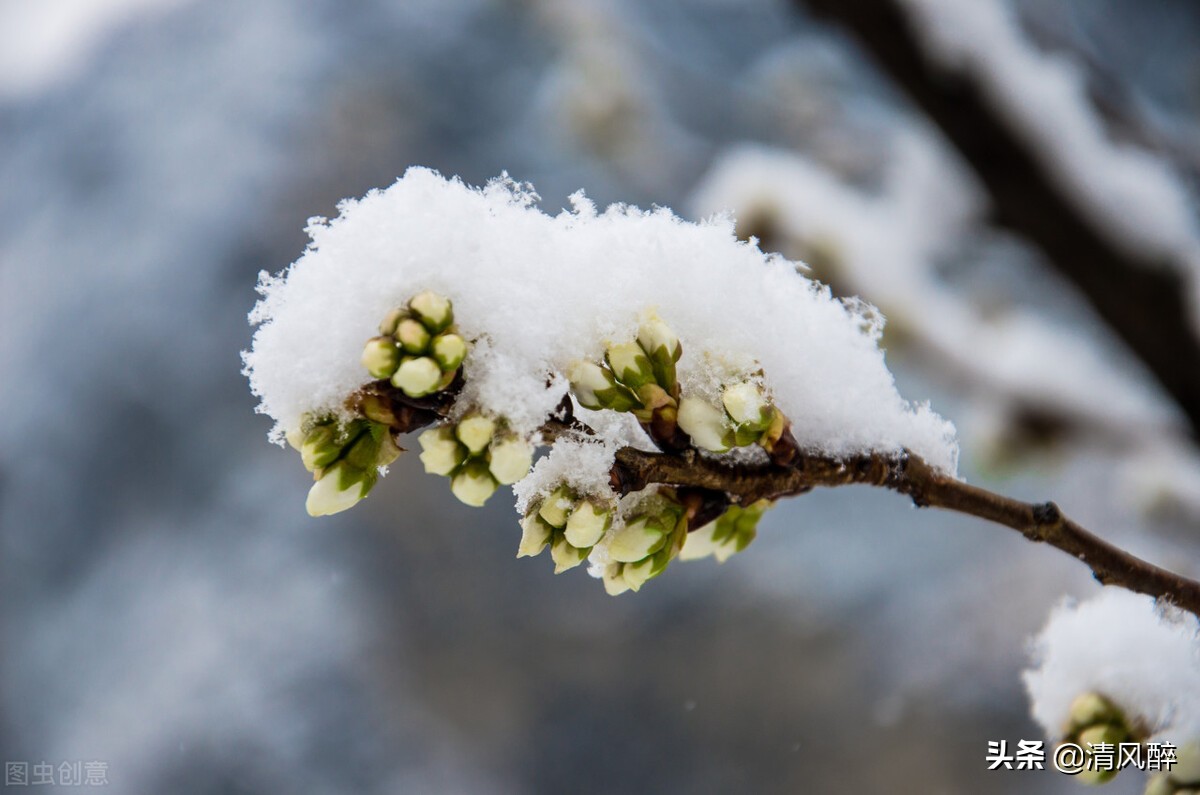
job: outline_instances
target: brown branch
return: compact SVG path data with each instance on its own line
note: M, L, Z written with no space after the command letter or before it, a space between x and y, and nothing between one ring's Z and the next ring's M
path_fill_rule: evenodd
M938 63L925 52L913 21L896 0L795 0L797 4L848 29L904 93L937 125L977 175L990 196L996 221L1026 238L1043 252L1051 265L1075 285L1114 332L1142 362L1187 416L1194 439L1200 435L1200 335L1192 323L1180 263L1158 261L1115 244L1097 220L1082 209L1052 172L1052 163L989 98L987 88L967 69Z
M625 447L616 454L614 478L624 492L639 490L652 483L698 488L727 494L736 502L744 505L763 498L774 499L806 493L814 488L858 484L886 487L910 497L918 507L935 507L975 516L1017 530L1030 541L1046 543L1084 562L1101 584L1118 586L1167 601L1200 616L1200 584L1140 559L1101 539L1063 515L1053 502L1034 504L1012 499L946 476L912 453L900 456L864 455L843 459L803 454L793 466L787 468L770 465L729 465L690 450L679 454L652 453Z

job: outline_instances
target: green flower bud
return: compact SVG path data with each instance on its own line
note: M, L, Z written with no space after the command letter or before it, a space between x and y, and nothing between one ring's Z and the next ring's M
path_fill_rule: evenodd
M452 426L443 425L423 432L417 437L423 451L419 457L427 473L445 476L451 475L463 462L467 456L467 449L458 442Z
M481 507L498 488L498 484L488 470L484 461L467 461L451 478L451 491L461 502L474 507Z
M695 446L714 452L727 452L733 444L733 434L726 415L724 411L698 398L684 397L679 404L677 419L679 427L690 436Z
M337 443L337 428L331 424L316 425L308 431L302 444L300 450L304 465L310 472L329 466L341 455L342 445Z
M377 465L377 461L380 451L383 434L379 425L373 426L363 421L356 421L347 426L346 432L350 442L345 448L344 460L355 469L366 471L373 470Z
M615 561L629 563L640 561L662 548L668 537L668 530L659 517L643 515L635 518L616 531L608 547L610 557Z
M409 301L409 306L413 313L425 326L432 333L438 333L449 327L453 321L452 302L445 297L431 291L423 291Z
M761 432L770 427L774 412L758 384L747 381L724 388L722 395L722 402L727 413L737 425L748 430Z
M551 541L553 534L553 528L540 517L535 510L521 520L522 536L518 550L517 557L536 556L542 552Z
M380 323L379 328L380 334L386 337L392 337L395 333L401 320L411 316L406 307L398 307L391 310Z
M618 383L610 370L591 362L579 361L573 364L568 372L568 378L571 383L572 392L583 407L595 410L608 409L627 412L638 405L637 400L630 391Z
M501 485L509 485L523 479L531 468L534 450L532 445L519 437L514 436L504 439L493 441L488 450L489 470Z
M580 549L572 545L562 535L556 535L551 544L551 557L555 565L555 574L560 574L579 565L588 557L590 549Z
M306 511L314 517L334 514L348 509L366 496L375 482L374 474L354 468L345 461L339 461L324 472L311 488L306 499Z
M452 333L444 333L432 339L432 355L444 372L453 372L461 365L468 351L466 342L460 335Z
M399 366L401 357L399 348L390 337L374 337L367 342L364 348L361 359L363 365L374 378L382 379L391 378Z
M375 462L376 466L387 466L394 462L400 455L403 451L396 443L395 439L389 429L384 427L376 460Z
M567 519L564 531L565 538L574 546L580 548L590 548L600 540L612 524L612 513L609 509L597 505L589 500L582 500L574 508Z
M428 357L417 357L403 360L391 378L391 383L410 397L419 398L436 392L442 378L442 372L435 361Z
M467 448L471 455L480 455L492 440L496 429L496 424L494 420L482 414L471 414L460 420L455 429L456 436Z
M572 508L574 500L566 486L560 486L543 500L538 512L542 519L556 529L565 527L569 512Z
M645 384L654 382L654 375L653 368L649 359L638 343L634 342L608 346L606 353L606 359L615 377L623 384L636 392L638 388Z
M422 323L412 318L405 318L398 324L394 337L404 352L413 355L424 354L428 349L432 336Z
M655 381L672 395L677 396L676 387L676 371L675 364L680 358L682 350L679 340L671 329L655 314L640 326L637 340L652 364Z

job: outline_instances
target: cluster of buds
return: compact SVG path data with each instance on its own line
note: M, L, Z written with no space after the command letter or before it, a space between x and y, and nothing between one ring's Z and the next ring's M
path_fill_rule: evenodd
M670 440L676 436L679 389L675 366L682 353L680 341L667 325L657 316L652 316L640 326L636 340L607 346L604 364L586 361L576 362L567 373L573 394L582 406L595 410L605 409L633 413L656 440Z
M773 501L762 499L744 507L735 505L731 506L717 519L689 533L680 554L680 560L694 560L712 556L721 564L734 554L745 549L756 537L758 523L765 511L773 505Z
M410 300L407 305L390 311L379 327L381 336L373 337L367 342L362 355L362 364L374 378L388 380L410 398L421 398L446 389L453 381L467 353L467 343L453 328L453 306L449 299L431 291L424 291Z
M1176 760L1169 770L1165 770L1152 777L1147 784L1144 795L1200 795L1200 741L1180 746L1176 754Z
M758 382L752 379L723 387L721 394L721 405L717 406L699 398L687 397L680 401L678 412L678 425L689 435L696 446L714 452L725 452L733 448L759 444L779 463L787 463L795 454L795 444L789 432L789 423L783 412L773 405Z
M368 494L378 480L378 468L390 464L400 453L389 428L383 424L360 418L341 425L334 418L306 419L302 427L287 435L289 443L300 452L305 467L313 473L315 482L309 492L306 502L307 512L313 516L329 515L349 509Z
M666 492L661 491L642 502L633 514L626 518L622 526L614 532L608 546L609 563L605 566L602 576L606 592L611 595L617 595L629 590L636 592L650 579L661 574L683 546L687 535L688 518L684 507Z
M607 533L613 522L615 506L590 497L580 497L564 484L557 488L542 500L532 505L521 523L523 531L517 557L537 556L549 545L556 575L578 566L588 557L593 547Z
M1079 745L1088 755L1088 762L1078 774L1079 779L1085 783L1100 784L1111 780L1117 773L1117 769L1102 769L1097 765L1091 763L1092 755L1090 749L1103 743L1114 749L1121 744L1137 741L1136 734L1120 709L1109 699L1095 692L1087 692L1076 697L1070 706L1063 741Z
M417 438L423 450L420 457L426 472L451 478L451 492L466 505L481 507L500 485L512 484L524 477L531 467L534 449L530 443L516 434L503 430L500 423L483 413L475 412L465 416L456 423L444 424L424 432Z

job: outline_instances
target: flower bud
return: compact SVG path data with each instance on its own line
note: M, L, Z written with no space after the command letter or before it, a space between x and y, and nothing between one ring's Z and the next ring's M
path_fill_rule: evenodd
M410 397L417 398L431 394L438 389L442 376L442 371L434 360L428 357L417 357L403 360L391 378L391 383Z
M657 574L655 555L638 562L624 564L622 575L625 582L629 589L636 592L650 579Z
M323 473L310 489L306 501L307 512L314 517L333 514L349 509L368 494L375 481L373 474L356 469L344 461L339 461Z
M362 364L374 378L383 379L392 377L400 363L400 350L390 337L374 337L367 342L364 348L361 359Z
M316 425L308 431L300 448L303 464L310 472L330 465L341 455L342 447L337 441L337 428L331 424Z
M517 557L536 556L550 544L553 534L553 528L547 523L534 511L521 520L522 536L518 550Z
M556 529L565 527L569 512L573 506L574 501L566 486L560 486L543 500L538 512L542 519Z
M492 442L488 451L489 470L501 485L509 485L523 479L532 466L533 454L533 446L519 437L514 436Z
M1071 736L1083 729L1096 724L1121 723L1123 719L1121 712L1111 701L1098 693L1089 691L1081 694L1075 698L1069 706L1068 715L1068 722L1064 729L1065 735Z
M380 451L382 438L387 431L380 426L362 421L356 421L347 426L346 432L350 440L349 444L345 447L344 460L353 468L364 471L370 471L378 466L377 461Z
M432 333L438 333L449 327L453 321L453 314L451 301L445 297L428 290L420 293L409 301L409 306L413 313L425 326Z
M610 557L615 561L629 563L640 561L662 548L667 539L667 529L659 517L642 515L635 518L616 531L608 547Z
M612 524L612 511L597 505L589 500L581 500L574 508L566 520L564 531L565 538L574 546L580 548L590 548L600 540Z
M425 353L428 349L432 336L422 323L412 318L405 318L399 322L394 337L404 352L413 355L419 355Z
M615 596L630 590L629 586L626 582L623 573L625 564L619 563L611 563L606 566L602 576L602 580L606 593L611 596Z
M302 448L305 439L305 435L302 425L290 428L285 431L285 439L290 447L299 452Z
M650 361L641 347L635 342L611 345L607 348L606 359L616 379L626 386L635 391L644 384L654 382L654 372Z
M386 337L392 337L395 333L401 320L411 316L407 307L398 307L389 311L379 326L380 334Z
M471 455L479 455L490 444L496 429L496 424L494 420L482 414L471 414L460 420L454 429L457 437L466 447Z
M443 371L448 373L456 370L463 362L467 353L467 343L460 335L453 333L445 333L434 337L431 346L432 355Z
M682 430L689 435L696 446L714 452L725 452L730 449L732 441L732 430L724 411L698 398L685 397L680 401L677 416L677 423Z
M578 361L567 371L572 391L579 403L586 408L595 410L608 409L616 411L628 411L637 406L637 400L630 391L618 383L610 371L592 362Z
M671 329L655 314L650 317L640 326L637 340L652 364L655 379L666 391L677 397L675 363L679 360L682 350L679 340Z
M467 461L451 478L451 491L461 502L474 507L481 507L498 488L498 484L489 472L485 463L481 461Z
M380 439L380 444L375 463L376 466L387 466L394 462L404 450L398 446L390 430L384 426L382 435Z
M467 450L457 440L452 426L443 425L423 432L417 437L423 451L419 457L427 473L445 476L451 475L467 457Z
M765 430L770 426L773 413L771 404L767 400L760 386L750 380L724 388L722 395L722 402L727 413L738 426L760 432Z
M588 556L590 549L580 549L572 545L562 535L556 535L551 544L551 557L555 564L555 574L560 574L581 564Z

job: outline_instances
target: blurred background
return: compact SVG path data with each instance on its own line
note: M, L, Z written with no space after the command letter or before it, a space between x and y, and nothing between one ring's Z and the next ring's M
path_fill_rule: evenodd
M1200 368L1184 343L1155 360L1133 338L1181 318L1138 293L1098 311L1091 276L1141 264L1190 313L1197 265L1194 202L1200 152L1200 6L1183 0L891 1L793 4L778 0L366 0L351 4L329 0L0 0L0 760L55 765L56 790L73 791L56 770L63 761L104 761L111 793L670 793L781 792L1072 793L1082 787L1056 771L986 771L987 740L1039 739L1021 685L1027 642L1060 597L1096 593L1085 567L967 517L916 510L901 497L860 487L805 495L770 512L753 547L725 564L678 564L640 593L610 599L581 569L555 579L545 558L516 561L517 517L501 495L480 512L461 505L409 455L354 512L315 521L303 509L309 478L295 454L272 446L240 370L258 271L280 271L303 251L305 220L423 164L478 185L503 172L534 183L551 214L579 187L597 201L669 206L690 219L730 210L763 248L803 260L841 295L861 295L888 315L887 355L905 397L928 400L959 427L965 478L1024 499L1050 499L1103 536L1184 573L1200 574L1200 466L1185 374ZM945 73L924 85L950 103L912 102L912 78L859 39L891 11L908 24L885 28ZM1029 173L973 152L945 106L1035 155ZM1123 774L1108 792L1140 792L1137 772ZM1042 214L1048 194L1065 207Z

